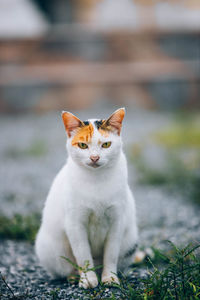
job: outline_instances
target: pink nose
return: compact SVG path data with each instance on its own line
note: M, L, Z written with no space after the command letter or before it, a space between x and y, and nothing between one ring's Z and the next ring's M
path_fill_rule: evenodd
M91 155L90 157L91 161L95 163L96 162L100 159L100 156L96 155Z

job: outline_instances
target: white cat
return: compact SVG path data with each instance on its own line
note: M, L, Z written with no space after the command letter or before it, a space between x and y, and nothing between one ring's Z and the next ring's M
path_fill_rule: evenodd
M42 265L54 277L63 277L77 273L72 265L60 257L65 256L82 268L88 261L91 268L97 264L103 266L101 281L110 284L119 282L117 275L117 271L124 271L133 262L134 252L137 241L137 230L134 200L127 181L127 165L125 156L122 150L122 143L120 133L125 111L122 107L116 111L106 120L99 120L91 119L87 121L82 121L69 112L63 112L62 117L68 137L67 142L67 148L69 156L67 162L55 178L46 201L43 213L42 223L36 241L36 252ZM84 288L95 287L99 284L95 271L84 272L79 270L80 277L79 286Z

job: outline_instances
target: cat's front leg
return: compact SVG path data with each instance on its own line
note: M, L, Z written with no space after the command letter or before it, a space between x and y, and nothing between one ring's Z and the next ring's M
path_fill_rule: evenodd
M102 277L101 279L103 283L108 284L116 283L119 284L119 280L117 276L117 267L120 248L122 232L120 226L120 222L115 220L112 224L107 236L105 245L104 249L103 268Z
M93 259L91 253L90 246L88 241L88 237L86 228L83 223L79 223L75 217L73 220L67 219L65 223L66 234L67 234L72 250L74 256L76 260L76 262L79 267L79 272L80 278L79 283L79 287L85 288L93 288L97 286L98 284L98 280L95 272L93 271L89 271L86 269L90 269L94 267Z

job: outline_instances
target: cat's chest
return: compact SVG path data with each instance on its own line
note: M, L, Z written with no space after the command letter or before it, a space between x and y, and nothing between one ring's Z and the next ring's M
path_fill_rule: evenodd
M75 198L81 201L81 199L89 199L93 199L101 202L107 199L111 199L112 198L121 192L125 188L126 184L125 180L121 173L116 171L110 172L105 170L100 173L92 176L94 174L80 174L74 173L69 176L66 181L70 188L71 193Z
M88 217L88 228L92 228L99 229L100 227L103 228L107 228L112 221L112 217L110 215L109 209L107 209L107 210L99 212L98 213L94 211L90 212L90 213Z
M112 181L108 181L106 182L96 182L88 184L87 181L84 186L79 185L79 188L75 188L71 189L71 194L68 199L72 206L74 205L84 210L90 209L95 212L95 216L102 217L106 217L109 207L113 206L117 206L121 205L124 200L126 196L126 189L125 184L120 183L116 185L112 184Z
M88 219L87 232L88 230L88 236L91 247L92 252L95 257L99 257L102 254L106 237L109 229L111 225L112 219L109 214L105 211L104 213L100 214L96 214L95 212L91 212Z

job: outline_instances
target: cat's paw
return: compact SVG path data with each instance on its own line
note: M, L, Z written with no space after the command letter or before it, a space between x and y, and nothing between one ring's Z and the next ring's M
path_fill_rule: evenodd
M106 284L107 285L117 284L120 285L120 282L117 276L118 275L112 274L114 273L110 273L108 274L103 274L102 277L102 283Z
M98 280L96 275L95 272L91 271L87 271L89 272L83 273L81 274L79 282L79 287L82 288L86 289L89 288L93 288L97 287L98 283Z

